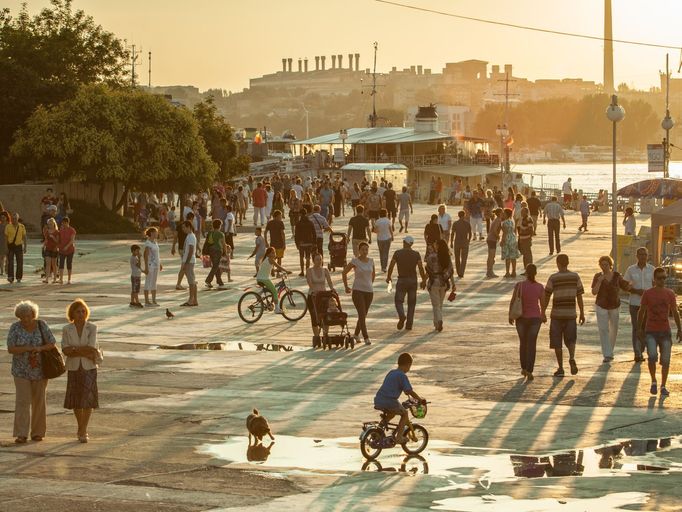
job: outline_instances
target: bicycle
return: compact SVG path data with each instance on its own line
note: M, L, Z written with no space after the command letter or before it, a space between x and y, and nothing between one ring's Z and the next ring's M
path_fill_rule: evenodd
M389 423L393 415L384 409L379 409L381 413L379 422L363 422L363 430L360 436L360 448L363 455L369 461L376 459L383 449L393 448L396 444L395 435L398 427L398 423ZM427 447L429 436L428 431L422 425L410 422L409 416L403 432L403 438L407 440L401 444L403 451L410 455L420 454ZM409 414L418 419L423 419L426 415L428 402L420 402L413 400L407 400L401 404L409 410Z
M281 279L275 286L278 293L279 306L282 314L288 321L297 321L304 317L308 309L307 298L305 294L298 290L290 288L287 281L287 273L281 272L277 272L275 276ZM266 288L259 285L259 291L255 291L250 288L246 288L247 291L240 298L238 304L238 312L241 319L247 323L254 323L258 321L266 310L270 311L274 311L276 304L271 292Z

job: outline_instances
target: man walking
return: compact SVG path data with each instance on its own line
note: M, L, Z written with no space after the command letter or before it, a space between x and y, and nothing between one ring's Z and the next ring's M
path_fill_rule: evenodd
M396 192L393 188L393 185L390 181L387 186L388 188L383 194L384 201L387 212L387 216L391 221L391 227L393 231L395 228L395 222L397 214L397 210L396 199L397 197Z
M408 193L406 186L402 186L402 193L398 197L399 207L399 211L398 218L400 226L399 232L402 232L404 228L406 234L408 231L408 226L411 212L413 214L413 207L410 193ZM403 219L404 221L404 227L403 225Z
M466 267L468 256L470 242L472 238L472 226L465 218L465 211L458 211L458 220L454 222L451 236L450 245L454 247L455 264L456 272L459 278L463 278Z
M371 243L371 233L369 221L364 215L364 206L359 204L356 208L356 215L349 220L349 225L347 233L347 239L351 240L353 253L355 257L359 257L359 246L361 242Z
M321 209L320 205L315 205L313 208L313 213L309 215L309 217L314 226L316 235L316 251L321 255L323 255L324 236L324 232L331 232L332 230L326 218L320 213Z
M562 342L569 350L569 362L572 375L577 375L578 369L575 359L575 350L577 339L576 302L580 312L578 321L581 326L585 321L583 299L584 287L578 274L568 270L569 260L567 254L560 254L555 258L558 271L550 276L545 287L545 294L542 306L542 321L547 322L546 311L550 298L552 298L552 307L550 325L550 349L554 349L559 369L553 373L555 377L564 377Z
M533 189L530 196L527 200L527 204L533 224L534 231L533 233L534 237L536 235L538 218L541 207L541 202L538 198L535 191Z
M488 231L486 240L488 248L487 266L486 277L489 279L498 277L493 271L494 262L501 229L503 209L499 208L494 209L495 219L491 222L489 231Z
M469 215L469 220L472 232L473 232L474 240L477 233L479 237L479 240L483 240L482 232L483 230L483 218L484 202L480 197L478 191L474 191L472 197L467 204L467 211Z
M252 193L252 201L254 210L253 219L254 226L258 225L258 220L260 216L260 226L264 225L266 221L267 192L260 181Z
M419 252L412 249L414 238L408 234L403 240L403 248L395 251L389 266L386 279L386 282L391 282L391 278L394 267L397 265L398 269L398 277L395 289L394 303L399 319L396 329L400 330L404 327L408 330L412 330L414 315L416 306L417 284L417 269L418 269L422 280L421 285L423 289L426 284L426 275ZM407 316L405 315L404 306L405 297L407 294L408 306Z
M672 336L668 316L673 315L677 328L677 333L676 337L678 341L682 340L680 316L677 307L675 294L673 290L664 287L666 275L664 268L659 267L654 270L654 286L642 293L640 309L638 315L638 322L640 338L646 341L648 356L648 367L652 382L650 389L652 395L657 395L656 364L658 360L658 349L660 349L661 380L660 397L670 396L666 386L671 356L672 344Z
M438 209L438 222L442 229L441 234L441 238L447 242L449 241L452 224L452 219L449 213L446 212L446 204L441 204Z
M560 235L560 220L563 224L563 228L566 229L566 224L564 216L564 210L558 202L557 196L552 196L550 202L547 203L543 211L543 224L547 224L548 231L549 255L553 255L555 246L556 244L556 252L561 254Z
M4 235L7 244L8 252L7 256L8 260L7 273L7 279L10 284L14 282L15 276L18 284L23 279L23 258L27 251L27 235L25 226L21 221L18 213L14 213L9 220L10 222L4 227L5 231Z
M197 284L194 271L196 260L196 249L197 239L193 231L193 227L191 221L187 220L182 223L182 229L185 235L183 244L181 268L187 280L189 289L189 297L187 301L180 306L198 306L197 293Z
M654 286L654 266L648 263L648 250L644 247L639 247L636 252L637 263L628 267L624 275L624 279L630 284L630 288L629 309L631 321L632 335L632 345L635 362L643 362L643 340L640 340L638 324L638 317L643 293Z
M573 195L572 184L572 180L570 176L562 185L562 189L563 199L564 208L570 208L571 206Z

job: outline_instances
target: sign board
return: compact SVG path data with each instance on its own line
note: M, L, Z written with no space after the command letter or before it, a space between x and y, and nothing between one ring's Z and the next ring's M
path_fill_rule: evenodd
M648 172L664 172L665 168L665 153L663 144L647 144L648 166Z
M345 163L345 156L343 148L334 148L334 152L333 161L336 163Z

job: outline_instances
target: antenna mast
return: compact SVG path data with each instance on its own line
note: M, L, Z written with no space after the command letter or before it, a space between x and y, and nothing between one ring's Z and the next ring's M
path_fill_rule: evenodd
M153 52L149 51L148 56L149 61L148 80L148 86L151 90L151 86L152 66L152 53Z
M372 88L370 95L372 96L373 104L373 109L372 113L369 118L370 127L376 127L377 118L376 107L376 96L377 92L376 75L376 65L377 57L378 43L375 41L373 45L374 47L374 52L373 71L372 75L373 79Z

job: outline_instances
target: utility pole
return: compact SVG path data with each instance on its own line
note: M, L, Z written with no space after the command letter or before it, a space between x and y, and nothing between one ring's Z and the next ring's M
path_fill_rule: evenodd
M519 94L515 94L509 93L509 82L515 82L516 80L509 78L509 74L508 71L505 75L505 79L498 79L498 82L505 82L505 90L504 94L500 93L494 93L495 96L505 96L504 122L503 125L498 127L496 132L500 137L500 150L501 170L504 172L510 172L509 153L509 147L505 144L506 140L510 133L508 126L508 114L509 96L519 96ZM504 163L502 163L503 156L502 151L504 151Z
M149 61L148 78L148 86L151 90L151 86L152 66L152 53L153 52L149 51L148 56Z
M669 55L666 53L666 114L661 123L661 127L665 130L665 137L663 141L664 151L664 178L669 178L670 147L670 131L674 126L674 122L670 115L669 106L669 85L671 73L669 69Z
M136 73L135 69L137 60L142 49L136 52L136 45L133 44L131 47L131 62L132 66L131 79L131 84L134 89L136 82Z
M376 82L377 77L376 68L377 57L378 43L374 41L373 45L374 49L374 59L372 77L372 86L362 86L371 88L370 93L371 98L372 96L372 112L368 119L370 127L376 127L376 125L378 118L376 111L376 101L377 87L381 87Z

